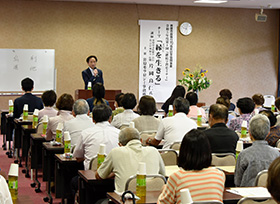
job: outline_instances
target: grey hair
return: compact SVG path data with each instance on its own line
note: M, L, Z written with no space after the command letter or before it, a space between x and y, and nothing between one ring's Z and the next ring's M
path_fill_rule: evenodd
M75 114L76 115L87 114L89 110L89 106L86 100L82 99L79 99L75 101L73 105L73 110Z
M138 130L134 128L127 127L127 128L122 129L119 134L119 143L120 143L124 146L131 140L135 139L140 140L140 135Z
M251 134L255 140L264 140L266 136L267 136L270 131L270 122L267 116L260 114L258 114L251 118L251 119L249 123L249 129Z

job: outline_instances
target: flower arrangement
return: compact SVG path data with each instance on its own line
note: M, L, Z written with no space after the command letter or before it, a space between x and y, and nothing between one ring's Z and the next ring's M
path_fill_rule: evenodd
M191 71L189 68L187 68L181 73L185 76L180 80L178 80L180 83L180 85L183 85L187 87L187 91L189 91L191 90L195 92L198 91L202 91L200 90L206 89L212 84L212 80L208 79L207 80L206 73L209 71L207 70L203 70L201 65L196 65L196 69L192 72Z

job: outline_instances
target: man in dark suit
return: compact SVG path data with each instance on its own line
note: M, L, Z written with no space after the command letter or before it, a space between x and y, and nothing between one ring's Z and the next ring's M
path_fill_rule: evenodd
M104 83L103 78L103 74L101 70L96 68L97 58L96 56L89 56L88 58L87 56L86 62L87 62L89 67L86 70L82 71L82 75L85 85L85 89L89 88L88 87L88 82L90 82L92 83L91 87L93 87L94 84L98 83L98 82L103 84Z
M32 79L28 78L26 78L21 81L22 90L26 93L24 95L14 100L14 110L13 114L14 118L19 118L23 111L24 104L28 104L28 112L32 112L36 109L43 109L43 105L42 100L31 93L34 87L34 83Z
M228 110L226 106L219 104L214 104L210 106L209 115L209 124L211 128L208 129L204 131L209 140L212 151L212 153L234 153L235 155L236 149L236 144L239 139L238 135L232 130L227 127L226 125L228 118Z

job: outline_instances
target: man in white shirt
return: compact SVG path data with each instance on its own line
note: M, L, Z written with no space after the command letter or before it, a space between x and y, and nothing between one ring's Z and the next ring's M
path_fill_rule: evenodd
M136 118L140 116L140 115L133 112L133 110L137 103L136 99L134 94L130 93L125 93L121 101L123 108L125 109L124 112L120 113L115 116L114 116L113 120L111 124L117 128L122 128L120 127L124 125L128 126L131 121Z
M99 168L96 173L96 179L106 179L115 176L115 188L117 192L123 192L125 189L125 184L129 177L137 174L139 162L143 162L146 163L146 174L160 174L165 176L165 167L162 159L157 149L153 147L142 147L140 140L140 135L137 129L128 127L121 130L119 137L119 143L120 147L113 149Z
M94 127L89 128L82 131L74 151L73 157L76 157L78 161L84 161L85 170L88 170L90 161L98 153L100 144L105 144L106 148L105 153L108 154L113 148L118 146L118 135L120 130L112 126L108 121L110 120L112 112L111 108L105 104L101 104L93 108L92 114L93 120L95 123Z
M197 125L195 121L187 117L187 115L189 111L189 102L185 99L181 97L179 97L174 100L173 105L173 111L174 116L170 117L164 118L160 124L156 135L155 138L148 138L146 142L148 146L149 145L158 146L160 142L164 139L165 142L163 146L163 149L168 149L175 142L181 142L185 134L189 132L190 130L198 128L197 127Z
M69 131L71 139L71 146L75 146L77 143L78 139L81 135L81 132L86 129L92 127L94 127L94 124L92 120L88 115L89 115L89 107L87 101L83 99L78 99L74 104L72 113L75 118L72 119L68 121L65 121L64 126L64 131Z

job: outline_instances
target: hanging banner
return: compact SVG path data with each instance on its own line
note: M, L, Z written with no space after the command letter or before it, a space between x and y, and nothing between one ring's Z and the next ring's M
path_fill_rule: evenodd
M177 56L177 31L178 21L165 21L143 20L139 20L140 30L140 48L139 71L139 99L145 95L149 95L154 97L157 102L164 102L171 94L176 85L176 78Z

